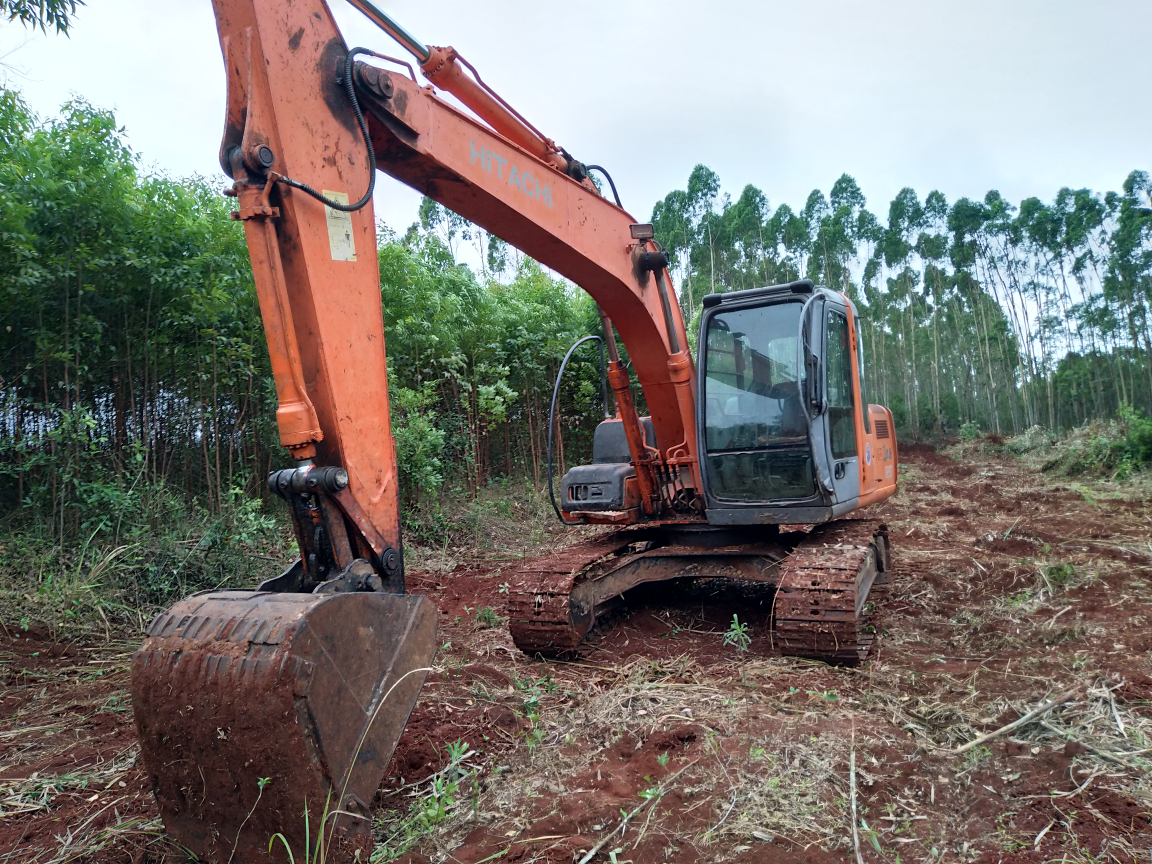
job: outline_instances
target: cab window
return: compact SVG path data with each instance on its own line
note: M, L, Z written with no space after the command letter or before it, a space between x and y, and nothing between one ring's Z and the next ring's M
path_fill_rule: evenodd
M814 494L813 473L801 398L798 340L802 302L788 302L715 313L709 320L704 348L705 448L707 452L710 492L718 498L743 501L806 497Z
M846 315L831 309L828 314L826 365L829 434L833 457L838 460L857 456L857 450L854 418L855 402L851 371L851 366L854 361L849 340L849 331Z

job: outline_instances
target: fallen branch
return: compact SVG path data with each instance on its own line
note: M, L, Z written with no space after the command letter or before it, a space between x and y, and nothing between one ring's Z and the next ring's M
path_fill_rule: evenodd
M852 747L850 757L850 780L851 802L852 833L855 855L857 864L864 864L860 846L857 818L857 803L855 751L855 737L853 728L852 735Z
M615 835L618 830L624 830L632 819L646 806L652 801L662 798L669 788L671 783L690 767L694 765L699 760L693 760L667 779L661 786L657 793L641 801L632 811L625 815L619 825L600 839L580 860L579 864L588 864L600 851L611 838Z
M1057 697L1053 700L1043 704L1020 718L992 732L983 735L948 752L954 755L959 755L977 746L1014 730L1029 723L1047 713L1053 709L1070 701L1079 694L1081 687L1078 685Z

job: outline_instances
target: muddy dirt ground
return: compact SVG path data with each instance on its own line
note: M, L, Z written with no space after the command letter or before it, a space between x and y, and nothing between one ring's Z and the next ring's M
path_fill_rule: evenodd
M1148 862L1152 852L1152 516L1147 483L1124 486L1048 477L1011 458L972 450L958 459L920 446L903 452L901 495L870 512L890 525L895 574L881 620L882 636L871 661L850 670L778 656L763 622L772 598L728 594L708 586L629 597L629 611L570 662L538 662L518 653L500 624L509 557L455 554L440 567L409 573L410 589L437 598L444 646L378 796L376 860L414 862L569 862L585 860L616 862L1096 862ZM136 756L127 682L135 636L62 644L4 621L0 650L0 862L175 862L187 859L165 839ZM951 750L1004 725L1070 688L1074 697L1031 723L959 754ZM733 613L754 624L747 652L722 643Z

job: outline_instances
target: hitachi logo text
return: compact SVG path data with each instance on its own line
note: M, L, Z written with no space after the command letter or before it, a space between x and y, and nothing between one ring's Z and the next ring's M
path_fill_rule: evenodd
M516 187L526 195L543 203L550 208L552 207L552 192L550 184L543 182L526 170L521 172L515 164L509 164L508 160L485 147L476 148L474 141L470 141L471 157L471 164L479 164L484 171L496 174L498 179L505 180L507 185Z

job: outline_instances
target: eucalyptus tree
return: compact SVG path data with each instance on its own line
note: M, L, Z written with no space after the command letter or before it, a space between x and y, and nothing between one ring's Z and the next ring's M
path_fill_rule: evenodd
M1152 180L1146 171L1133 171L1123 183L1123 194L1109 193L1107 203L1115 215L1114 230L1110 233L1108 265L1103 281L1103 292L1106 299L1118 305L1125 320L1134 361L1143 367L1148 383L1146 392L1152 391L1152 337L1150 333L1149 308L1152 303Z
M84 5L83 0L0 0L0 16L6 16L9 21L18 21L25 26L34 29L38 26L44 33L50 27L55 29L58 33L67 34L78 8Z

